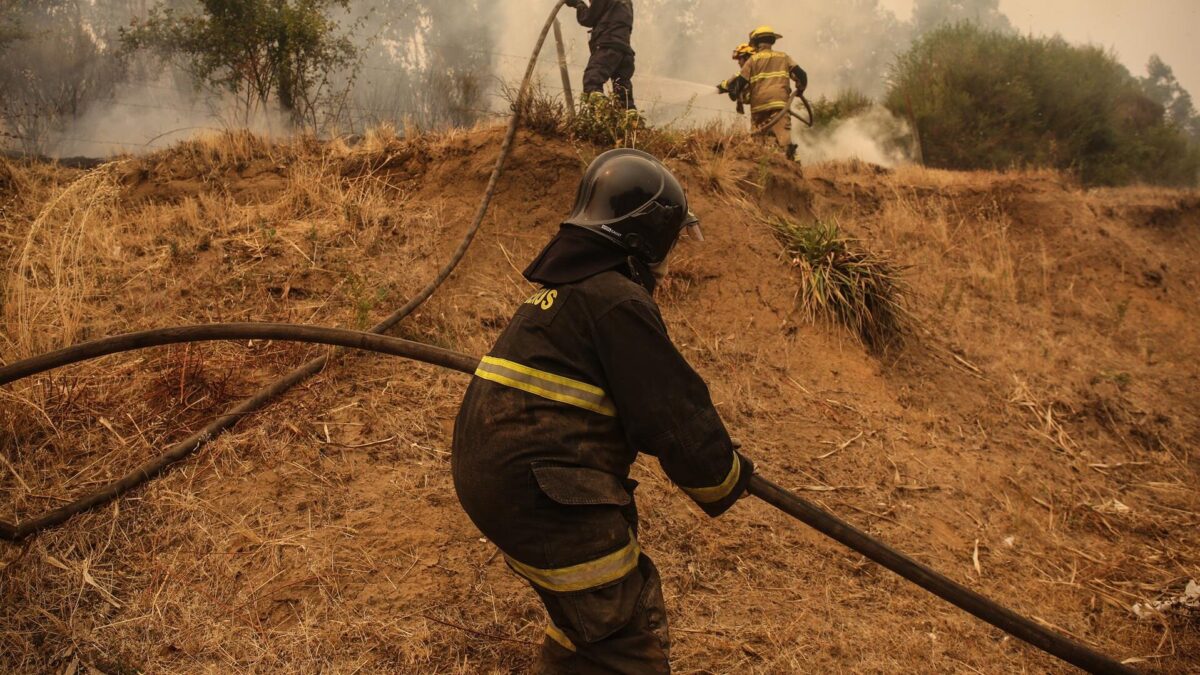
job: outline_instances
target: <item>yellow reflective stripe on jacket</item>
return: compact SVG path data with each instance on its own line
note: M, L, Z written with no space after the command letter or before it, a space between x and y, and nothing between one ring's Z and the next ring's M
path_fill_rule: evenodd
M488 356L483 358L475 373L478 377L545 398L581 408L607 416L616 416L616 409L604 390L590 384L528 367L521 364L503 359Z
M778 102L773 102L752 106L752 112L756 113L759 112L783 109L787 107L787 101L776 101Z
M585 590L601 586L621 579L631 572L637 565L641 550L631 531L629 543L619 550L592 561L561 568L541 569L526 565L506 555L506 561L514 571L540 587L553 592L571 592Z
M704 504L717 502L727 497L740 480L741 465L740 458L735 454L730 472L721 484L712 487L698 488L692 488L682 487L684 491L696 501Z
M762 73L752 76L751 81L752 83L767 79L780 78L786 78L791 77L787 71L774 71Z
M564 648L572 652L578 651L573 642L554 624L550 623L546 627L545 631L548 637Z

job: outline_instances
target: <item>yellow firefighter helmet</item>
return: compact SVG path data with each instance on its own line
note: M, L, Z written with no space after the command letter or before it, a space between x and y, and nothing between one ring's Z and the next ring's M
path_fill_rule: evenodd
M733 52L732 57L733 60L737 60L744 56L751 56L756 52L751 45L747 43L743 43L736 48Z
M768 38L781 39L783 36L775 32L769 24L760 26L750 33L749 39L751 43L760 38Z

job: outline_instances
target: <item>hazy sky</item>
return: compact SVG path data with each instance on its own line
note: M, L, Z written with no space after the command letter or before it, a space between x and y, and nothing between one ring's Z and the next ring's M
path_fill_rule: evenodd
M1036 34L1061 34L1071 42L1090 42L1113 48L1122 62L1136 75L1145 75L1145 65L1151 54L1158 53L1172 68L1183 85L1200 103L1200 0L1000 0L1001 9L1019 30ZM881 4L891 9L900 17L910 16L914 0L881 0Z

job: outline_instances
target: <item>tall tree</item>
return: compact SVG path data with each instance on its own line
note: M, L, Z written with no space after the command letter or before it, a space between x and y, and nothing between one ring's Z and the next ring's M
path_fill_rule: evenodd
M243 101L245 116L276 102L297 126L318 127L322 106L328 102L336 74L354 66L357 49L339 22L330 16L333 9L347 10L350 0L199 0L199 13L183 11L162 3L150 10L146 19L138 22L122 33L123 44L131 51L150 49L185 69L200 83L229 91Z
M1200 143L1200 119L1194 106L1192 96L1177 80L1172 68L1161 59L1159 55L1151 55L1147 68L1147 76L1138 79L1148 97L1165 108L1167 120L1187 132L1194 142Z

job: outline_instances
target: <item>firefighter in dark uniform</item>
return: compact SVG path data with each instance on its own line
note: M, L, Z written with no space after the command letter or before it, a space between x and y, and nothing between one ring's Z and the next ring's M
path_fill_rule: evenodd
M667 258L684 229L699 238L698 222L689 212L685 192L669 171L653 157L638 150L622 149L605 152L593 162L582 179L574 211L524 275L542 287L522 304L471 382L455 423L452 460L455 489L465 510L484 535L498 546L512 570L530 583L545 605L550 621L538 664L543 673L669 673L669 640L667 619L658 572L637 541L638 520L629 470L639 451L656 456L667 476L712 517L725 512L743 495L754 467L737 452L711 400L707 386L674 346L652 296L657 274L664 274Z
M605 83L611 80L613 84L613 95L617 102L626 109L635 109L632 80L635 70L635 53L631 45L634 16L632 0L592 0L590 5L584 0L567 0L566 4L576 10L578 23L590 29L589 47L590 57L583 76L584 99L603 94Z

